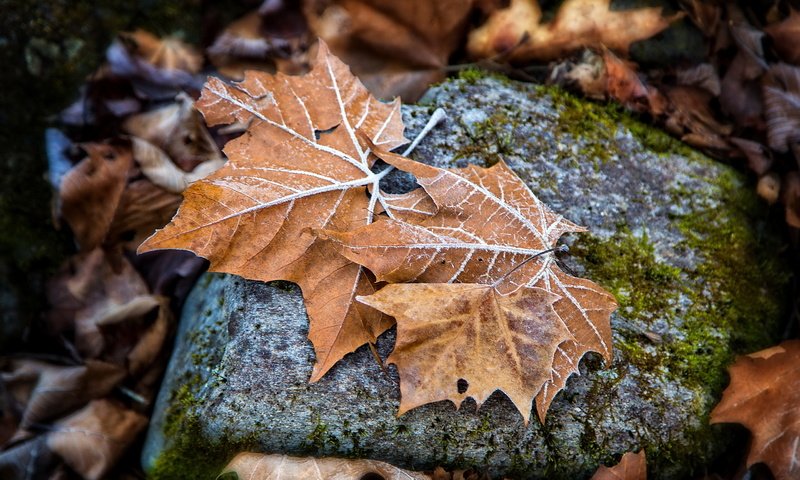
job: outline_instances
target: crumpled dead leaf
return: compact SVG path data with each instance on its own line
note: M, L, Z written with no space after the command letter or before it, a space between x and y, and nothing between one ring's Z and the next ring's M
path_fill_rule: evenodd
M192 172L198 165L208 161L222 161L222 156L215 142L209 133L201 116L195 108L193 99L184 93L179 93L174 102L160 108L132 116L126 119L122 126L123 130L133 136L144 140L163 150L172 161L183 171Z
M647 480L647 475L645 450L636 453L630 452L624 454L617 465L612 467L600 466L590 480Z
M132 156L130 150L119 144L113 142L82 144L88 156L62 177L60 191L60 213L70 226L82 250L87 251L94 249L102 244L110 227L124 190L127 179L128 172L132 165Z
M84 408L54 424L52 431L46 437L47 447L58 455L75 471L88 480L98 480L103 478L148 424L148 417L121 406L118 402L103 399L89 402Z
M747 468L762 461L769 467L776 480L795 479L800 476L800 465L797 461L797 447L800 440L800 389L797 384L800 379L800 340L790 340L770 348L738 358L729 369L731 382L724 392L721 400L711 413L710 423L740 423L750 430L752 438L747 457Z
M197 164L190 173L178 168L172 160L163 150L149 142L140 138L131 137L133 157L142 173L155 185L168 192L177 194L182 192L192 183L214 172L225 163L220 157L207 160Z
M47 446L46 436L42 435L26 441L18 443L0 453L0 478L9 479L42 480L53 480L58 479L54 473L59 463L59 459Z
M147 178L141 177L129 182L123 193L122 198L116 212L113 223L110 227L105 243L112 246L122 246L129 251L133 251L149 236L157 229L166 225L178 209L182 198L180 194L172 193L157 186Z
M389 480L431 480L431 476L422 473L399 469L387 463L373 460L362 460L331 458L292 457L287 455L248 453L239 453L223 470L219 478L224 478L225 474L231 472L237 474L239 479L260 480L358 480L374 476Z
M307 52L311 40L306 20L301 11L301 2L278 0L272 0L269 6L250 13L228 25L207 50L211 61L224 76L236 80L242 80L246 70L278 71L288 74L300 74L308 70Z
M202 66L202 56L191 46L176 38L170 37L161 39L150 33L143 30L120 33L116 39L107 50L106 55L111 72L121 77L139 79L147 83L136 86L146 90L145 97L163 98L174 94L176 87L197 87L199 79L195 77Z
M29 429L35 425L46 423L86 403L90 400L103 397L124 379L126 373L123 368L109 363L93 360L87 360L84 365L68 366L59 366L36 360L23 359L9 361L0 377L21 413L18 429L12 440L17 441L31 436Z
M773 47L783 61L796 65L800 65L800 12L790 7L789 16L778 22L766 26L764 30L773 40Z
M443 79L449 58L462 41L473 0L410 0L399 2L392 0L314 0L306 3L304 9L313 32L327 43L333 52L344 61L377 98L390 99L399 96L405 102L415 102L430 85Z
M496 11L490 15L485 24L470 33L466 49L473 58L490 58L500 55L512 62L521 63L535 61L547 61L558 60L586 47L597 48L603 46L626 55L631 43L650 38L666 28L682 14L663 18L660 6L618 11L610 8L610 0L565 0L550 23L542 23L542 10L536 0L512 0L508 8Z

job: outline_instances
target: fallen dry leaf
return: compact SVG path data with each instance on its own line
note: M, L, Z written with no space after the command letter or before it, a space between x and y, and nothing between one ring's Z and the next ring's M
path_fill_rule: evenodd
M51 294L51 298L67 305L68 312L73 312L72 325L75 335L75 345L84 358L98 358L111 346L100 329L105 325L132 320L143 316L160 305L158 300L148 292L147 286L126 259L98 248L74 260L75 271L57 276L48 288L52 292L62 290L70 292L72 298L66 298L62 295ZM54 313L58 314L60 304L53 304ZM62 324L55 327L60 329L71 326ZM65 317L59 317L61 323L69 320Z
M175 102L154 110L131 116L125 120L122 127L125 132L148 142L163 150L174 163L183 171L191 172L199 165L208 161L219 161L223 159L215 142L209 133L199 113L194 106L193 100L186 93L181 93L175 98Z
M737 147L744 155L747 160L748 168L760 176L763 175L769 171L773 164L773 158L771 152L761 143L742 138L732 137L727 140Z
M308 70L307 53L309 41L309 33L307 23L301 11L301 2L289 1L272 2L271 8L252 12L228 25L207 50L210 60L226 77L241 81L246 70L278 71L288 74L300 74Z
M150 33L143 30L137 30L133 32L122 32L107 50L106 55L111 73L126 78L137 78L149 83L156 88L159 97L166 95L174 96L174 90L165 87L192 86L195 82L194 74L198 73L203 64L202 56L191 46L176 38L170 37L161 39Z
M796 67L786 64L780 63L771 66L762 79L763 91L764 114L766 118L768 142L770 148L779 152L786 152L790 150L793 144L800 142L800 67Z
M109 363L88 359L84 365L68 366L59 366L40 361L23 359L10 361L7 372L0 374L3 382L22 412L15 440L29 436L27 429L34 425L45 423L86 404L89 400L106 396L126 375L124 369Z
M188 249L209 260L211 271L223 271L262 281L281 279L298 283L303 291L310 320L309 336L314 346L317 358L311 381L318 380L335 362L365 343L371 342L392 324L378 312L354 301L354 296L370 294L375 290L364 269L338 255L333 245L317 241L311 229L345 229L371 223L381 197L378 185L381 177L369 169L374 160L367 142L392 150L405 142L398 101L388 106L374 99L341 61L330 55L325 45L321 44L316 63L310 74L300 77L249 72L243 82L230 86L212 77L204 88L198 107L211 125L241 123L250 125L246 133L226 145L228 164L210 176L191 185L185 192L185 200L173 221L142 244L140 252L168 248ZM366 196L367 186L373 187L371 199Z
M81 410L55 424L46 441L50 450L57 454L75 471L88 480L98 480L105 477L106 473L113 467L124 452L136 439L141 431L147 426L148 421L147 417L126 408L115 402L106 399L91 401Z
M331 458L292 457L287 455L248 453L240 453L224 468L220 476L230 472L236 473L240 479L257 480L359 480L369 478L381 478L385 480L431 480L430 476L422 473L403 470L384 462L369 460L362 460Z
M469 14L474 0L442 0L438 1L418 0L399 2L391 0L316 0L305 3L305 12L314 33L328 43L332 51L351 67L353 71L378 98L389 99L399 96L406 102L415 102L431 84L444 79L449 57L462 43Z
M397 319L397 341L387 363L396 363L400 377L401 400L398 414L434 401L449 400L459 407L464 399L472 396L479 408L498 388L508 396L520 412L526 424L529 420L533 399L550 379L554 355L559 344L572 339L570 331L554 312L552 304L560 298L542 289L525 287L508 294L499 294L493 286L464 283L389 284L373 295L357 299Z
M62 178L60 192L60 214L70 226L82 250L89 251L102 244L110 227L124 190L132 160L130 149L114 143L91 143L81 145L88 155Z
M607 49L603 49L603 57L607 77L605 89L605 93L611 98L615 99L628 109L640 112L651 111L650 96L658 93L640 79L635 64L623 60ZM662 112L651 112L656 116Z
M744 23L730 25L729 30L739 49L736 55L729 65L726 72L721 81L721 91L719 99L723 111L732 117L737 125L741 127L752 127L760 130L763 125L763 104L761 98L759 81L767 67L764 57L762 41L763 33Z
M512 0L508 8L495 11L481 27L471 31L467 45L468 54L476 58L490 58L501 54L510 61L520 63L535 61L547 61L558 60L585 47L598 48L603 46L626 55L631 43L649 38L666 29L676 17L662 17L660 6L618 11L610 8L610 0L567 0L562 4L551 22L541 24L542 12L537 0Z
M711 423L740 423L750 430L752 439L747 458L747 468L761 461L768 465L776 480L799 478L800 474L800 464L797 460L800 440L800 389L797 384L800 377L800 340L788 340L779 345L748 355L739 357L729 369L731 382L724 392L722 399L711 413Z
M47 447L46 436L42 435L23 442L18 443L0 453L0 478L9 479L42 480L49 480L58 479L52 474L59 464L58 457Z
M135 251L138 246L157 229L167 224L177 211L182 199L181 195L170 192L157 186L146 178L139 178L129 182L123 193L105 241L107 245L121 245L130 250Z
M778 22L767 26L763 29L773 40L773 47L782 60L796 65L800 65L800 12L790 7L789 16Z
M781 200L785 207L785 220L790 227L800 228L800 172L794 171L784 174L781 190Z
M638 453L628 452L623 455L618 464L612 467L600 466L593 476L591 480L646 480L647 478L645 450L642 450Z
M136 137L131 138L133 156L142 174L146 177L155 185L170 193L182 193L188 185L212 173L221 167L225 162L219 157L212 159L206 160L198 164L189 172L180 169L163 150L149 142Z
M508 294L523 286L541 288L558 296L552 308L574 337L558 346L553 362L552 377L537 394L538 415L543 420L553 398L563 387L569 375L577 371L579 360L588 351L597 351L609 362L611 358L611 335L609 318L616 305L612 295L590 281L569 276L558 268L552 255L543 255L565 232L580 232L584 229L565 219L540 202L520 179L502 161L489 169L470 167L463 170L445 170L414 162L398 155L381 153L381 158L400 169L412 173L437 205L437 213L416 225L388 218L348 232L325 231L325 235L339 245L343 255L371 270L379 281L445 283L451 282L493 284L503 277L498 293Z

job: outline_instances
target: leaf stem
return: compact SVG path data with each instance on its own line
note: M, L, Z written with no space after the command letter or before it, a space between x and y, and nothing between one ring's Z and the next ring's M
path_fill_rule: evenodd
M529 262L545 254L550 253L556 251L561 252L565 252L569 251L569 247L565 244L564 244L539 252L529 257L513 268L502 276L497 279L492 285L493 288L497 287L501 281L505 279Z

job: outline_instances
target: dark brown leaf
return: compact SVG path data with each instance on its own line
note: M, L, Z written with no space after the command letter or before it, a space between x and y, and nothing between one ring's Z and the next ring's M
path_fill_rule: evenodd
M132 165L132 157L130 148L118 145L95 143L81 145L88 155L63 177L60 190L61 214L70 226L82 250L89 251L101 245L104 241L112 222L126 184L128 172Z
M788 16L781 21L767 26L763 29L773 40L773 47L783 61L796 65L800 65L800 13L792 8Z
M399 2L391 0L315 0L306 4L306 13L314 33L327 42L334 53L346 62L377 98L389 99L398 96L405 102L415 102L430 85L443 79L448 58L462 42L468 15L472 7L473 0L448 0L438 1L418 0Z
M800 437L800 389L797 384L800 377L800 340L790 340L773 347L748 355L739 357L729 369L731 378L730 384L723 393L723 398L711 413L711 423L740 423L751 431L752 440L747 457L747 467L760 462L766 463L777 480L794 479L800 477L800 464L797 460Z
M104 478L106 474L147 425L148 418L109 400L94 400L81 410L55 424L52 431L47 435L47 446L58 455L74 470L88 480L98 480Z
M638 453L628 452L623 455L619 463L612 467L600 466L597 471L593 476L591 480L645 480L647 479L645 450L642 450Z

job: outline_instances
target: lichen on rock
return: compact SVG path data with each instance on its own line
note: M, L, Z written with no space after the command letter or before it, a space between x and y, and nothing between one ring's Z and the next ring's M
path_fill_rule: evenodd
M475 467L511 477L581 478L627 451L645 449L653 478L682 478L704 467L729 440L723 427L707 425L707 416L723 388L726 366L735 354L755 350L772 342L786 300L787 270L777 255L783 240L767 226L765 210L739 174L636 122L614 107L583 102L563 92L470 73L460 80L450 80L430 91L422 105L403 107L410 135L418 132L435 107L443 107L450 117L419 146L413 158L442 167L492 164L502 157L544 202L591 232L563 237L572 250L560 260L570 269L612 290L621 306L612 319L615 350L613 363L606 368L599 357L590 353L553 403L544 425L532 421L526 428L509 400L497 392L479 409L469 400L457 410L447 402L426 405L396 418L399 390L393 365L384 372L365 347L348 356L318 383L308 384L313 358L300 291L294 286L246 281L233 276L207 275L187 301L176 349L162 389L144 453L144 462L154 478L197 478L198 466L209 474L240 448L296 454L332 455L381 459L412 469ZM414 180L399 172L387 177L395 191L411 188ZM378 352L384 359L392 349L392 330L378 340Z

